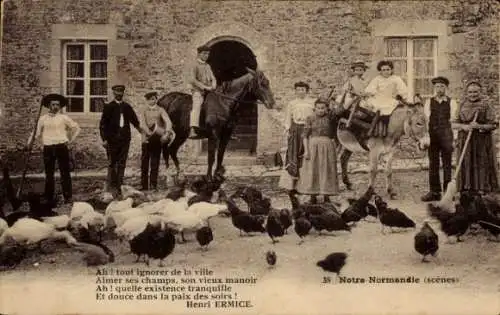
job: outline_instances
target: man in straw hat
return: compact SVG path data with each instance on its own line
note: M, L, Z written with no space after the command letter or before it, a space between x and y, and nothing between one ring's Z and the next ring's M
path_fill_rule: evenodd
M125 86L121 85L114 85L112 89L114 96L114 100L104 106L100 122L100 135L103 142L103 146L106 148L109 162L108 173L108 183L107 187L116 197L121 195L121 190L131 138L131 134L130 123L141 133L145 132L140 125L139 120L131 105L123 100Z
M51 203L55 204L56 200L54 195L55 187L54 173L56 160L57 161L61 177L61 183L64 200L64 203L72 203L72 184L70 172L70 156L68 144L72 143L79 133L81 129L76 122L66 115L61 113L61 109L67 105L67 99L63 96L59 94L48 94L42 98L42 105L49 109L48 113L40 117L35 133L30 135L27 146L31 146L35 138L40 138L43 146L43 153L45 173L45 198Z
M451 179L453 146L453 139L452 122L456 119L458 107L455 100L446 95L447 89L449 85L449 80L441 75L431 80L436 94L424 103L424 109L429 125L430 146L428 150L429 162L429 179L430 191L420 199L425 202L441 200L441 192L446 190L447 186ZM443 170L443 186L441 186L440 175L440 159L441 159Z
M196 63L192 71L191 90L192 88L192 109L190 117L190 132L189 139L196 139L200 138L199 132L199 122L201 109L206 93L216 88L216 79L209 64L206 62L209 56L210 48L206 45L197 48L198 56Z
M157 105L158 93L153 91L145 94L145 98L148 104L141 114L141 124L146 131L142 136L141 169L141 178L142 190L157 189L157 183L160 160L163 145L167 142L171 143L173 141L174 133L172 129L172 123L165 109Z

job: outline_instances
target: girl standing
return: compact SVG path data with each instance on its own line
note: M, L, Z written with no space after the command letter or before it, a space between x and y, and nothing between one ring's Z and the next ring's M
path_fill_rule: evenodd
M458 137L458 147L457 154L461 154L469 130L473 130L461 168L457 181L458 188L459 192L470 191L478 193L498 192L499 187L497 175L498 171L495 157L492 131L498 128L498 120L495 114L495 110L491 102L481 95L481 84L475 80L466 85L466 98L459 107L458 114L453 127L459 130ZM475 123L471 122L478 111L478 116Z
M304 156L303 166L300 169L300 175L297 186L297 191L302 194L311 195L311 202L315 204L317 195L324 195L325 202L329 202L329 196L338 194L339 189L337 173L336 145L334 139L334 133L332 120L336 119L336 112L328 110L328 105L326 101L318 99L314 105L314 115L307 119L303 134Z
M307 96L309 89L309 85L304 82L296 82L294 87L297 98L291 101L286 109L285 128L285 136L287 136L287 148L285 165L285 169L280 178L279 186L288 190L290 194L296 194L296 185L299 174L299 169L302 163L303 147L302 135L306 119L313 114L313 105L314 101Z
M67 106L67 101L64 96L57 94L50 94L43 97L41 104L49 109L49 113L40 117L37 128L36 133L31 135L27 143L29 147L34 139L40 137L43 145L43 153L45 172L45 196L49 202L55 203L54 193L55 187L54 174L56 161L57 161L61 177L61 182L64 199L64 203L70 203L72 200L72 185L70 171L70 160L68 144L72 143L81 130L78 124L65 114L60 113L62 107Z

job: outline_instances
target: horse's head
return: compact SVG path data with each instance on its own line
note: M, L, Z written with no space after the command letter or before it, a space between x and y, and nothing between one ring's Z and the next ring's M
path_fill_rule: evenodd
M269 81L262 71L258 70L253 70L247 67L247 71L253 76L253 80L252 91L259 101L261 101L268 109L272 109L275 104L274 96L271 90L270 83Z
M418 143L419 149L423 150L428 147L430 143L428 131L428 124L426 116L423 109L423 105L419 103L414 104L406 104L408 118L405 122L404 129L406 135L414 139Z

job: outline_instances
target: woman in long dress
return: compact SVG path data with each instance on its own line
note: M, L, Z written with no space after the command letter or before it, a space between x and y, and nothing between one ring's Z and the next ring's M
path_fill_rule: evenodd
M296 194L296 189L297 180L299 177L299 170L302 164L303 148L302 136L306 119L313 114L314 100L308 97L307 94L309 91L309 85L304 82L297 82L294 86L297 98L291 101L286 109L285 128L285 134L287 137L287 149L285 163L285 168L280 178L279 187L286 189L289 194Z
M498 177L498 167L496 161L492 131L498 128L498 118L495 113L495 110L491 101L481 95L481 84L475 80L466 85L466 96L463 102L460 104L457 117L453 127L459 130L458 135L458 148L457 153L459 157L462 152L469 130L473 130L472 134L457 180L457 185L459 192L471 191L482 194L492 192L496 192L499 190ZM472 122L477 111L478 115L476 123Z
M334 136L333 122L336 118L336 111L329 111L327 102L319 99L315 103L315 114L307 119L303 134L304 146L304 159L302 167L300 169L300 176L297 185L297 191L302 194L311 196L311 202L315 204L317 195L324 195L324 202L329 202L329 196L337 195L339 191L337 172L336 146Z

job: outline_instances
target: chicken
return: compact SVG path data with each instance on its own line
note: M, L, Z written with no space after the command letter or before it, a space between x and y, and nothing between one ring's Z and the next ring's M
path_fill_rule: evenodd
M368 203L366 208L367 210L368 215L374 217L374 218L378 218L378 213L377 209L373 204L369 203Z
M11 268L15 267L26 257L27 251L26 247L19 244L13 238L9 236L5 240L3 244L0 248L0 266Z
M306 213L306 216L311 223L312 227L321 234L323 230L330 232L339 230L343 230L351 232L351 228L345 223L341 216L333 212L328 212L321 214L317 215Z
M276 264L277 260L277 256L275 252L271 250L266 252L266 260L269 266L274 266Z
M18 243L35 244L47 239L63 239L70 245L75 245L77 242L75 238L67 231L57 231L53 225L38 221L38 220L30 218L22 218L16 222L13 226L9 227L0 237L0 245L4 243L7 237L11 237Z
M429 262L425 259L428 254L429 255L435 256L439 248L438 236L429 224L429 221L425 221L421 229L414 237L414 248L419 254L423 255L422 262Z
M0 196L0 208L3 208L6 198L10 202L13 212L16 212L22 205L23 201L17 198L16 193L10 178L9 170L6 166L3 169L3 180L0 184L1 184L0 189L1 189Z
M288 227L289 228L292 224L292 214L290 210L288 209L281 209L279 215L280 222L284 229L284 233L287 234Z
M261 191L255 187L249 186L240 186L242 187L238 187L236 191L233 195L233 196L241 198L248 204L250 201L255 200L261 200L263 199L263 195Z
M242 236L242 230L246 233L258 232L265 233L266 231L265 227L263 226L263 222L261 218L250 214L238 208L238 207L232 198L227 196L223 199L227 204L231 217L232 223L240 232L240 236Z
M167 227L164 227L160 224L153 224L148 223L145 230L131 240L129 242L132 252L138 256L137 261L139 261L140 256L145 255L147 258L146 263L149 267L149 259L151 258L160 260L159 267L163 267L163 260L172 253L175 247L175 236L174 231Z
M296 214L298 212L303 211L308 214L312 214L317 215L329 212L332 212L340 216L340 214L333 204L329 203L317 204L305 203L307 204L301 204L297 197L293 194L289 196L292 204L292 215L295 219L297 217Z
M114 253L105 245L99 242L93 243L86 243L80 242L74 246L77 250L85 253L83 260L86 262L87 266L96 266L103 265L114 262L115 258Z
M448 237L452 236L456 236L458 242L463 241L459 238L466 233L470 225L469 221L468 216L465 209L458 203L455 207L455 212L449 212L441 207L439 203L427 203L427 211L430 216L436 219L440 222L441 229Z
M350 204L348 208L342 212L342 219L347 223L354 222L354 224L362 219L366 218L368 214L367 207L371 198L374 194L374 190L372 186L369 186L367 190L359 199L355 200L350 199Z
M208 249L208 247L209 243L213 241L214 237L213 236L213 232L211 228L207 226L203 226L205 227L202 227L196 231L196 239L202 248Z
M478 216L477 214L477 222L482 228L486 230L495 237L495 241L499 241L500 231L500 217L497 217L494 212L494 204L492 205L487 198L478 195L474 197L473 203L477 209ZM492 238L487 240L493 240Z
M40 221L53 225L56 229L61 230L67 229L69 225L70 221L70 219L68 215L58 215L60 216L56 216L42 217Z
M340 274L340 272L345 265L346 264L347 254L342 252L336 252L330 254L324 258L324 259L317 262L316 265L321 268L325 271L335 273L337 274L337 278Z
M281 237L284 235L284 228L281 223L280 220L280 214L278 211L274 210L269 213L269 214L266 225L266 230L271 239L273 244L277 242L278 241L274 238Z
M379 215L379 219L382 225L382 233L384 233L384 227L387 226L391 228L391 232L393 227L402 228L415 228L416 226L415 222L411 219L404 213L398 209L394 208L389 208L387 204L380 196L376 195L375 198L375 202Z
M312 227L312 226L311 222L307 219L305 214L304 211L298 211L296 215L298 216L295 218L294 229L297 235L299 236L300 240L299 244L303 244L303 238L308 235Z

